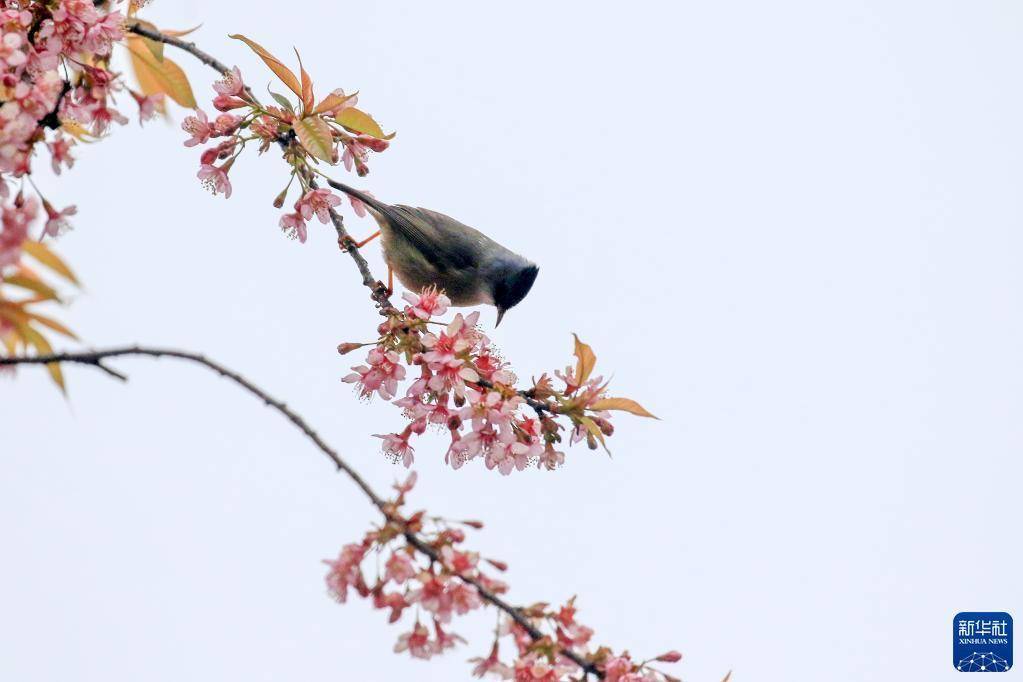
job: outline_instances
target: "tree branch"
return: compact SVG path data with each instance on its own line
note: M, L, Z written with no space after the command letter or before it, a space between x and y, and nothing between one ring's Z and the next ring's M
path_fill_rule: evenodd
M104 360L124 356L141 356L155 358L170 357L199 364L233 382L281 414L303 433L318 449L332 461L338 470L346 474L367 497L389 523L397 525L408 543L419 552L433 561L441 561L440 555L420 536L409 530L404 519L392 513L387 502L375 492L363 478L295 411L240 374L198 353L176 349L136 346L127 346L108 349L29 356L0 357L0 366L33 365L67 362L93 366L123 381L128 380L125 375L104 365ZM534 641L544 637L542 633L517 609L486 588L476 578L452 571L460 580L474 587L482 599L508 615L527 632ZM570 649L561 647L559 651L586 672L603 679L603 672Z
M381 315L387 316L397 312L389 298L390 293L386 286L372 274L368 262L360 252L354 241L344 226L342 216L332 208L328 208L329 214L338 236L338 243L341 250L349 253L356 265L362 277L363 284L372 291L371 297L379 308ZM302 170L309 187L315 189L319 186L307 169Z
M389 298L389 293L385 285L371 273L368 262L362 255L344 226L342 216L330 208L330 217L338 236L339 247L351 256L362 277L363 285L370 289L372 298L383 315L387 316L396 311ZM200 61L223 75L229 74L230 70L224 63L197 47L195 43L186 41L150 29L138 24L131 24L127 30L138 35L176 47L194 56ZM308 169L301 169L304 179L310 187L316 188L317 184ZM249 87L245 86L245 92L252 101L259 103Z

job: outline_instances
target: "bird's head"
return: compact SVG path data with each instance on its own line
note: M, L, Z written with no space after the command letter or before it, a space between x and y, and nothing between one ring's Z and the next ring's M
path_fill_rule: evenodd
M507 263L498 268L492 275L490 280L492 289L491 294L494 304L498 311L497 321L494 328L499 325L506 311L521 302L530 291L538 274L538 267L534 264L526 262L514 264Z

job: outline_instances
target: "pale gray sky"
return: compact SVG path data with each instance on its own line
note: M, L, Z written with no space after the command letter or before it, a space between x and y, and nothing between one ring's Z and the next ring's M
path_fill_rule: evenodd
M689 682L716 682L731 668L739 681L952 679L949 622L961 610L1023 611L1023 555L1018 544L1023 408L1021 228L1023 217L1023 9L1007 1L560 3L383 2L349 6L316 0L256 11L254 3L163 1L146 11L163 28L205 24L194 38L262 89L271 77L254 55L225 35L242 31L284 57L295 43L319 87L362 91L361 104L399 136L360 185L385 200L433 207L480 228L541 264L536 288L493 336L523 377L569 364L573 331L591 343L617 391L643 401L663 422L620 417L611 458L576 447L563 470L502 477L473 465L453 473L443 465L444 437L429 438L418 449L416 506L489 523L472 544L511 563L512 601L563 600L574 595L599 641L643 655L677 647L687 658L674 670ZM0 565L0 678L12 680L467 680L466 658L486 652L489 614L458 628L472 644L428 664L390 653L399 630L363 603L336 606L324 593L322 560L361 534L373 516L367 503L284 420L209 373L177 363L124 360L127 387L85 368L69 369L70 404L31 368L5 385L0 500L5 559ZM393 407L361 404L340 380L352 363L333 351L338 341L366 339L377 321L350 261L337 253L331 229L317 225L305 247L281 238L271 200L286 180L274 155L245 157L233 170L235 196L211 198L194 179L198 158L175 125L141 130L134 123L100 145L80 149L74 171L46 184L62 201L78 203L77 229L59 245L88 286L66 315L90 345L146 342L200 350L242 371L299 410L379 488L403 473L378 454L377 434L401 423ZM212 73L181 55L199 94L207 97Z

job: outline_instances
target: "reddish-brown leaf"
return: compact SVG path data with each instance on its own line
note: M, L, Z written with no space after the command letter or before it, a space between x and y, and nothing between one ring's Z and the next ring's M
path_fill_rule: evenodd
M248 45L278 77L281 81L299 97L303 97L302 87L298 79L293 72L278 59L266 50L259 44L240 34L233 34L228 37L240 40Z
M300 69L302 93L301 93L303 113L308 113L313 109L315 101L315 97L313 93L313 84L311 78L304 68L299 52L296 48L295 52L299 62Z

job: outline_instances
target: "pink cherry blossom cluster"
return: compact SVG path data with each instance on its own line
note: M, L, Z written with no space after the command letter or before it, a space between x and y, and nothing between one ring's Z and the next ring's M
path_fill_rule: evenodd
M57 174L75 164L71 151L75 141L72 136L102 136L112 123L127 124L127 118L114 107L115 94L124 88L118 75L108 69L112 45L124 37L122 13L103 8L116 3L96 3L91 0L58 0L49 2L16 0L0 0L0 21L3 31L0 41L0 200L10 197L9 182L31 175L34 152L43 146L49 151L51 168ZM4 228L0 241L0 264L16 263L22 241L30 236L25 218L39 213L35 200L22 198L20 191L12 206L4 207ZM75 213L74 206L59 210L39 195L47 217L42 235L56 236L69 228L68 217ZM140 109L140 120L152 116L161 96L147 97L131 91Z
M526 390L516 389L516 376L485 334L477 326L479 313L457 314L446 326L432 318L445 314L451 301L441 292L431 286L418 294L404 293L405 310L394 314L378 327L379 339L369 344L342 343L337 349L343 354L366 345L372 345L364 365L357 365L342 381L354 384L359 395L366 400L375 395L400 407L409 422L401 431L376 436L382 439L384 453L410 468L415 458L412 440L432 426L447 431L451 439L444 460L456 470L469 461L480 458L486 467L507 475L531 465L552 470L563 464L565 455L559 448L564 428L559 419L571 423L569 443L584 441L594 450L614 433L609 409L619 409L620 399L606 398L607 384L598 376L589 376L595 360L588 346L577 341L577 366L554 374L563 386L559 388L545 373ZM419 371L401 398L395 399L409 370Z
M481 521L452 522L417 511L405 518L401 511L417 477L413 472L405 482L395 485L397 497L383 505L388 522L369 531L360 542L344 545L337 559L324 562L330 567L325 579L329 593L338 601L345 604L351 592L370 601L375 608L388 611L388 623L400 622L406 610L413 609L415 614L411 629L399 636L393 651L426 660L468 641L451 630L451 623L457 617L482 608L497 608L494 597L507 593L508 586L485 571L507 571L505 563L462 548L468 528L483 529ZM594 630L576 621L575 597L556 610L544 602L516 610L530 629L513 619L505 608L488 655L471 659L476 677L488 675L525 682L555 682L581 678L582 663L612 682L672 682L675 678L651 667L652 662L678 662L682 654L672 651L647 661L634 662L628 652L615 655L611 648L591 646ZM511 656L502 660L501 641L510 639Z
M304 243L308 234L307 224L314 216L323 224L330 222L330 210L340 205L342 200L328 189L311 187L309 179L320 172L315 167L317 157L332 164L340 164L361 176L367 175L369 151L382 152L390 146L387 140L352 131L337 121L344 111L356 107L358 94L347 95L340 89L334 91L312 111L299 110L285 97L275 94L275 99L280 106L264 106L255 99L246 87L239 69L235 67L213 86L216 93L211 105L221 113L213 120L200 108L184 119L181 126L189 136L184 145L190 147L222 138L217 144L204 150L200 159L199 179L214 193L230 197L232 189L228 173L248 142L257 142L260 154L279 144L292 171L288 186L274 199L274 207L282 208L296 176L302 190L291 211L280 218L279 225L284 235ZM329 139L326 151L322 146L314 153L305 147L309 139L295 131L313 128ZM349 197L350 204L357 215L366 216L366 208L357 198Z

